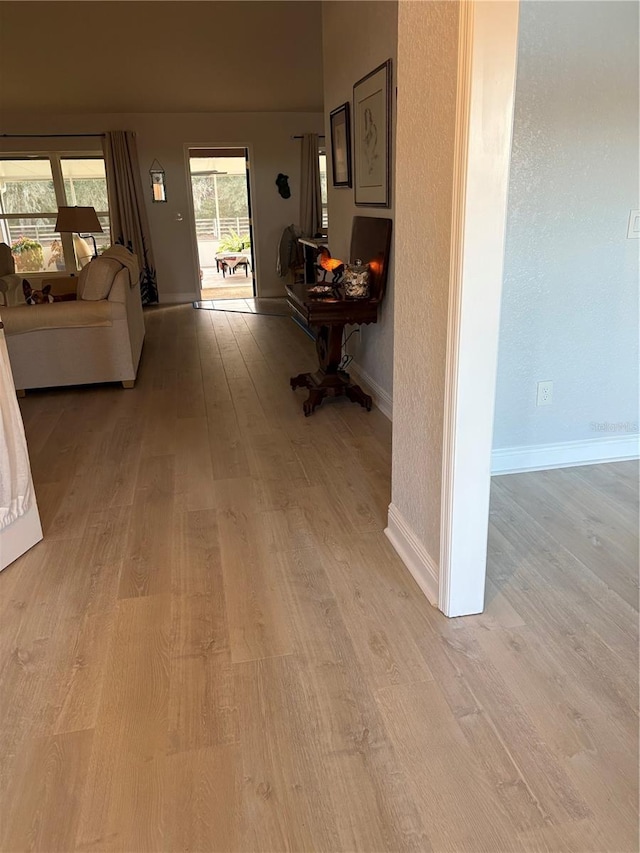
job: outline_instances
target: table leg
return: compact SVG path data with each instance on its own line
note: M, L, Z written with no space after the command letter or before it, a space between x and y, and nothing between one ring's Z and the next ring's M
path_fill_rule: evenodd
M350 401L359 403L369 412L372 406L372 398L357 385L352 383L348 373L340 369L344 323L328 326L321 326L316 329L316 347L320 369L314 373L303 373L291 378L290 383L292 389L303 387L309 389L309 394L303 405L304 416L310 416L326 396L346 396Z
M372 397L364 392L358 384L350 384L345 390L345 394L350 401L358 403L368 411L371 411L372 405Z

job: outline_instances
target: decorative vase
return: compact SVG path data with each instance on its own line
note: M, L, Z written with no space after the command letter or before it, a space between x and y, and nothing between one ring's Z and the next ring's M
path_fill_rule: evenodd
M370 273L369 266L363 263L361 259L356 259L355 264L346 264L342 283L344 290L345 297L353 299L364 299L369 298L370 292Z

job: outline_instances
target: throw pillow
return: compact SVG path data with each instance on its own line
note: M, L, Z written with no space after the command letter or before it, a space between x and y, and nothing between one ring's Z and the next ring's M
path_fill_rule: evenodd
M108 258L98 257L82 268L78 280L78 298L83 300L94 301L102 300L108 297L114 278L123 266L118 261Z

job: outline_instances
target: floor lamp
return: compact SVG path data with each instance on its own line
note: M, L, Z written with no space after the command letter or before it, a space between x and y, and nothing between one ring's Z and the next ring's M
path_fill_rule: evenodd
M89 232L102 233L103 229L100 223L94 207L66 206L58 207L58 214L54 230L58 232L63 232L76 233L84 239L91 238L93 245L93 258L97 257L97 249L95 237Z

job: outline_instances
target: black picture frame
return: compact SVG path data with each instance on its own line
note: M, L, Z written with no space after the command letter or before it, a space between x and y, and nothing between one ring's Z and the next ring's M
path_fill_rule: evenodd
M350 103L346 102L330 112L331 151L332 159L332 183L335 188L352 188L351 136Z
M391 204L391 129L392 107L391 93L392 83L392 60L389 59L354 84L353 91L353 137L354 159L354 198L356 206L389 208Z

